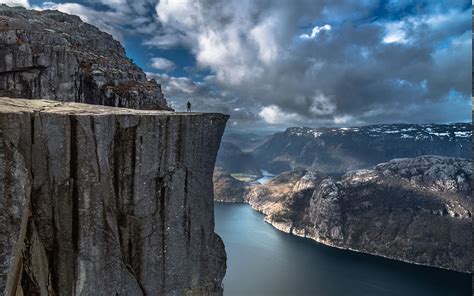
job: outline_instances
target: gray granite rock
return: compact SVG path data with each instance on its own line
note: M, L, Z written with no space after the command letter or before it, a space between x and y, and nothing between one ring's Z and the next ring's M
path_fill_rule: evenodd
M376 166L372 169L360 170L350 172L341 177L325 177L319 174L312 174L302 170L283 173L264 185L254 186L246 191L245 199L253 208L264 213L267 221L282 231L309 238L328 245L344 249L349 249L409 262L466 272L471 271L472 217L471 203L472 179L472 162L465 159L434 156L421 156L414 158L396 159Z
M227 118L221 114L182 113L136 110L49 101L0 98L0 291L7 295L222 295L222 281L226 266L226 257L222 241L214 232L212 177L215 159Z
M78 17L51 10L40 11L28 10L19 7L13 8L0 4L0 96L34 99L43 99L104 105L137 109L172 110L168 107L160 86L153 80L147 80L145 73L125 55L124 48L108 34L91 25L82 22Z

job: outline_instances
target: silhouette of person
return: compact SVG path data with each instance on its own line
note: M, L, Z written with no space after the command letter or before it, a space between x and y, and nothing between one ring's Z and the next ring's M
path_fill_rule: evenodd
M187 112L191 112L191 104L188 100L187 105Z

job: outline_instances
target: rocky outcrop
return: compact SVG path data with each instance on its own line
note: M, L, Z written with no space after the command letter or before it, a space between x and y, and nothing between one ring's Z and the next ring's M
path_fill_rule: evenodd
M244 196L246 192L248 186L250 186L249 182L244 182L232 177L230 174L221 168L216 166L214 170L213 178L214 192L214 200L220 202L244 203Z
M39 11L27 10L23 8L13 8L0 4L0 96L34 99L43 99L104 105L137 109L147 109L170 110L161 90L161 86L153 80L147 80L145 73L126 56L124 48L108 34L91 25L82 22L78 17L51 10Z
M161 111L146 111L39 100L23 100L0 98L0 290L6 295L96 295L98 291L104 295L221 295L226 260L223 243L214 232L212 177L215 159L227 117L220 114L186 114Z
M323 175L312 173L305 170L296 170L283 173L275 177L265 184L253 186L246 192L245 199L253 208L267 215L267 220L282 221L289 219L292 220L300 220L293 216L302 212L309 204L309 200L316 186L324 177Z
M264 185L255 186L247 192L245 199L250 205L266 215L266 221L283 231L312 239L330 246L358 251L404 261L466 272L471 271L471 202L472 162L464 159L435 156L422 156L417 158L397 159L378 165L372 169L349 172L340 178L324 176L304 171L288 172Z
M423 155L437 155L472 159L471 142L472 131L470 123L458 123L454 124L393 124L377 125L347 128L307 128L299 127L289 128L284 132L275 134L262 145L255 149L254 155L260 167L274 173L278 173L301 168L319 171L329 174L342 174L348 171L369 168L379 163L385 162L395 158L408 157L415 157Z

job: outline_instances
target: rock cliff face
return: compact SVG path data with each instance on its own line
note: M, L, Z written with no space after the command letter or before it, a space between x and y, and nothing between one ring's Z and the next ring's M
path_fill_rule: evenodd
M34 11L21 8L13 8L0 4L0 96L34 99L43 99L104 105L137 109L147 109L170 110L161 91L161 86L152 80L147 80L145 73L126 56L123 47L109 35L92 26L81 21L78 17L54 11Z
M264 185L254 186L247 192L245 199L254 208L267 215L266 220L282 231L309 238L328 245L387 257L404 261L467 272L471 271L471 202L472 162L468 160L435 156L422 156L417 158L397 159L377 165L374 169L350 172L340 178L328 177L304 171L287 172Z
M98 290L104 295L222 295L221 282L225 272L225 255L223 243L214 232L212 177L215 159L227 117L220 114L184 114L161 111L145 111L49 101L0 98L0 291L7 295L96 295Z
M305 128L301 127L289 128L284 133L276 133L262 145L255 149L254 156L261 168L276 173L301 168L324 172L328 174L341 174L351 170L370 168L375 165L395 158L408 157L415 157L423 155L437 155L472 159L471 142L472 131L470 123L458 123L454 124L395 124L377 125L349 128Z
M251 184L244 182L232 177L230 174L221 168L216 166L214 170L213 180L214 190L214 200L219 202L223 202L244 203L244 196L246 192L247 188Z

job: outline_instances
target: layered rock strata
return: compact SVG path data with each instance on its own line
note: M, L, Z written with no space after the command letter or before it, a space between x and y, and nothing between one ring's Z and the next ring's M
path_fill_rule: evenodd
M146 111L39 100L24 100L0 98L0 291L8 295L221 295L226 260L223 243L214 232L212 177L215 159L227 118L221 114L185 114L160 111Z
M82 22L79 17L51 10L37 11L0 5L0 96L33 99L43 99L94 104L140 109L170 110L161 90L161 86L153 80L148 80L144 72L126 56L124 48L108 34L91 25Z

